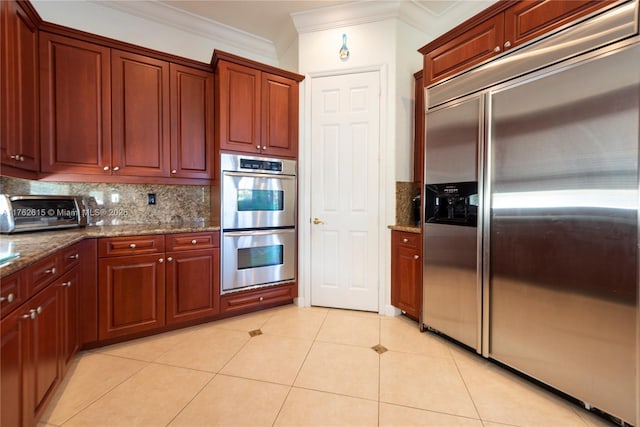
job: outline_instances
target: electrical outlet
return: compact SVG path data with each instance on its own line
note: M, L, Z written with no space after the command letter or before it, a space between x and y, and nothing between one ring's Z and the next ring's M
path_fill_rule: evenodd
M151 205L155 205L156 203L156 194L154 193L148 193L148 204Z

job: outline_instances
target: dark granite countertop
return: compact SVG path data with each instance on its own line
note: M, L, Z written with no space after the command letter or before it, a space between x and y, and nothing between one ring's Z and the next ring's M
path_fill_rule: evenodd
M414 233L419 234L423 231L421 229L419 226L409 225L389 225L388 228L394 231L401 231Z
M139 235L185 233L219 231L221 227L205 222L183 224L175 223L128 225L89 226L85 228L49 231L19 233L0 236L0 247L3 253L10 252L20 253L19 257L0 265L0 279L5 277L54 253L59 250L72 245L87 238L114 237Z

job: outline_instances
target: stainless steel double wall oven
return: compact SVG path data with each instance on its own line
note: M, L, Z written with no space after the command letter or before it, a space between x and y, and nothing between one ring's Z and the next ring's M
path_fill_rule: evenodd
M296 264L296 199L297 193L295 160L270 158L224 153L221 156L221 175L222 189L221 212L222 246L221 285L223 293L256 287L288 282L295 280Z

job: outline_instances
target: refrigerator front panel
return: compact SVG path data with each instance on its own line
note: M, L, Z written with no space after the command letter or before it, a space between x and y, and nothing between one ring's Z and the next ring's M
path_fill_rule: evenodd
M480 302L479 273L477 213L478 207L478 155L481 106L480 97L476 96L459 103L452 104L444 108L428 112L426 116L427 130L425 142L425 215L423 253L423 300L422 321L423 325L436 330L480 352L479 330L480 326ZM436 209L435 203L447 203L447 199L456 201L451 207L449 216L446 208ZM432 190L437 190L437 198L430 198ZM461 216L456 214L457 210L465 211ZM446 191L455 191L447 196Z
M489 356L630 423L636 423L638 351L638 166L640 82L640 46L636 45L594 57L494 92L490 97L489 164L490 175L489 296Z

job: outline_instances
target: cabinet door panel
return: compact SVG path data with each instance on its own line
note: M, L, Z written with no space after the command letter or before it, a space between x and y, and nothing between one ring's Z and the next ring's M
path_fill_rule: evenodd
M105 339L153 329L165 325L165 270L161 255L142 255L129 257L107 258L99 260L99 308L100 312L99 321L99 339Z
M167 253L167 323L175 323L187 320L204 317L215 314L219 311L219 248L203 250Z
M417 319L420 314L420 308L422 304L422 282L421 267L422 263L421 258L421 234L392 231L391 291L391 301L392 305L404 311L410 316Z
M171 82L171 176L191 178L211 178L214 154L213 150L213 74L183 66L170 64Z
M50 396L61 377L59 364L61 336L60 319L62 306L56 286L50 286L27 304L32 309L36 309L39 313L32 319L26 320L29 325L32 362L29 367L30 371L30 381L27 387L33 392L30 396L27 408L29 409L28 417L33 419L37 418L44 408L44 404Z
M612 3L612 1L578 0L528 0L517 2L505 11L505 42L509 42L513 46L526 42L551 30Z
M0 413L0 425L5 426L19 426L23 425L23 389L24 380L23 375L26 356L25 351L25 340L24 328L25 322L20 318L21 312L17 312L2 320L0 328L0 404L1 409Z
M114 50L112 54L113 73L112 78L113 91L112 98L113 134L112 136L113 168L114 173L122 175L151 176L169 176L170 142L169 85L169 63L138 55Z
M435 49L425 55L425 73L426 85L462 71L470 66L478 64L496 55L495 48L501 49L503 44L504 26L504 19L502 13L479 25L471 30Z
M111 75L110 50L104 47L81 41L47 33L40 33L40 86L41 154L42 158L41 167L43 172L59 172L105 174L104 167L111 165Z
M295 158L297 154L298 136L298 84L294 80L267 73L262 73L262 146L265 154L291 157Z
M219 104L218 109L219 121L220 149L224 150L241 151L252 153L260 153L260 135L261 105L259 101L261 96L260 85L260 71L247 67L222 61L219 62L218 69L219 82L218 89Z
M79 309L80 268L75 267L56 282L59 289L62 307L61 314L61 363L63 372L72 360L79 347L79 318Z

